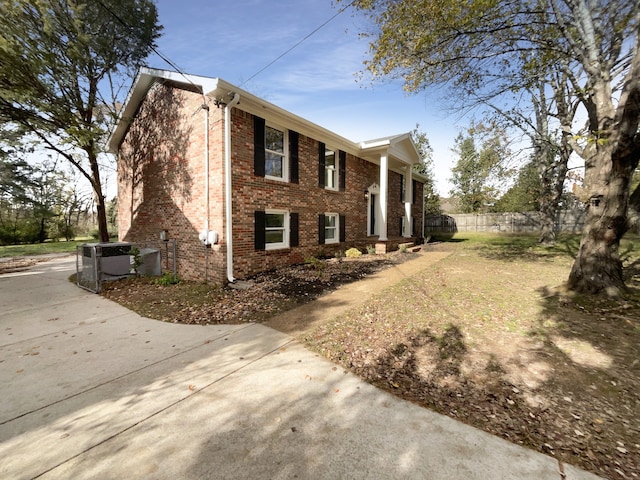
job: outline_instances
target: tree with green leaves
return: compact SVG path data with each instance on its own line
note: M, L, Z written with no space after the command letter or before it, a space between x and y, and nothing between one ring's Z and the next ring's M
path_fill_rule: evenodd
M437 215L441 214L440 197L436 190L433 169L433 151L431 147L426 133L420 130L420 125L416 123L416 127L411 132L413 140L420 156L421 161L419 165L414 166L415 171L425 177L426 179L423 185L424 205L424 211L426 215Z
M505 164L510 155L501 134L500 130L488 125L476 124L469 128L465 136L461 132L456 139L453 151L457 158L456 164L452 169L452 176L450 180L454 188L449 193L459 199L459 205L461 213L482 213L488 211L498 197L501 185L507 173ZM479 148L476 144L480 142Z
M10 124L20 133L37 139L45 148L57 153L69 162L89 181L94 193L101 242L109 240L100 167L100 155L106 134L115 117L118 97L126 81L153 49L162 27L157 24L157 10L153 0L12 0L0 4L0 115L3 125Z
M493 211L498 212L528 212L539 211L542 194L542 183L538 171L538 167L535 161L530 161L521 168L515 182L496 202Z
M640 211L640 190L630 191L632 175L640 160L640 9L638 0L599 1L576 0L471 0L464 2L449 0L359 0L353 5L370 16L375 27L371 33L370 56L365 68L376 78L389 76L402 78L408 91L416 92L432 85L448 85L461 97L470 92L483 92L484 96L516 95L528 86L520 82L524 74L531 79L553 75L566 75L567 82L557 94L566 99L576 97L586 119L586 126L577 122L578 116L559 118L565 141L585 163L584 202L586 206L585 226L579 250L568 279L568 287L576 292L618 295L625 289L619 248L621 239L631 226L629 211Z

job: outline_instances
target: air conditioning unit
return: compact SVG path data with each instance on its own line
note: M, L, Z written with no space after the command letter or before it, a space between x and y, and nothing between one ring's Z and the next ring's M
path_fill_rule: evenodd
M102 281L111 280L127 277L131 272L132 268L132 256L131 252L133 244L125 242L116 242L112 243L92 243L84 244L78 247L76 258L77 282L78 286L87 289L96 293L100 293Z

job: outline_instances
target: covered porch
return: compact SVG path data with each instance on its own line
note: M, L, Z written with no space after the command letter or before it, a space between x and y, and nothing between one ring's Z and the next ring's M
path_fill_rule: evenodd
M412 140L409 133L360 143L361 155L369 161L379 166L379 174L378 181L368 186L364 193L367 200L367 236L372 237L377 237L377 242L386 245L385 251L391 251L394 245L401 243L416 243L412 238L417 237L422 238L420 232L413 232L412 207L414 199L414 178L419 181L420 175L415 174L413 166L420 163L420 156ZM392 237L395 228L389 229L389 222L395 221L390 211L390 172L394 172L401 176L401 185L400 197L403 205L401 224L399 232L402 237L400 242L395 241ZM420 216L424 207L420 205Z

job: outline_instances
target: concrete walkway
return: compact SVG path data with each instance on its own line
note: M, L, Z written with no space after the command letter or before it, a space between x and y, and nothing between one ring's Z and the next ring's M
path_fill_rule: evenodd
M2 408L0 412L0 479L111 479L134 478L171 479L466 479L562 479L556 460L515 445L389 395L309 351L287 335L262 325L200 326L170 324L146 319L66 281L74 266L74 259L55 259L21 272L0 276L0 380L2 387ZM565 465L567 479L596 479L593 475Z

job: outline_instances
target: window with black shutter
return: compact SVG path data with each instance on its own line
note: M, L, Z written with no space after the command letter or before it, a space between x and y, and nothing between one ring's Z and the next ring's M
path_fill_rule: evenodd
M318 215L318 244L321 244L320 245L325 243L325 215L326 214L322 213Z
M325 154L326 146L323 142L319 142L318 151L318 186L324 189L325 185Z
M342 151L339 151L339 190L344 192L346 188L346 152Z
M290 230L290 241L289 243L290 247L295 247L299 246L299 217L298 213L290 213L290 222L289 226Z
M290 183L299 183L299 145L298 147L299 139L299 134L294 131L289 131L289 167Z
M298 213L290 213L285 210L254 211L254 244L256 250L274 250L288 248L291 246L297 246L299 240L298 237Z
M266 234L266 216L264 211L254 211L254 244L256 250L265 250L265 246L266 240L265 236Z
M265 175L265 120L254 115L254 175L264 177Z

